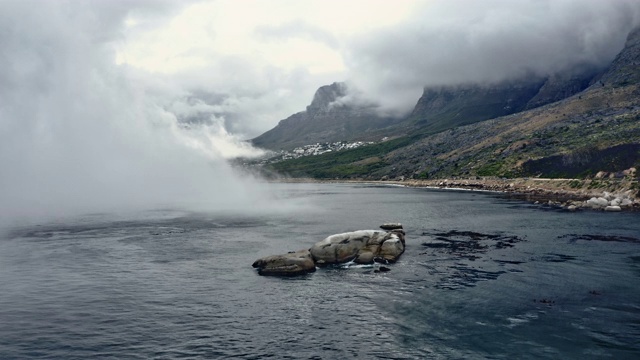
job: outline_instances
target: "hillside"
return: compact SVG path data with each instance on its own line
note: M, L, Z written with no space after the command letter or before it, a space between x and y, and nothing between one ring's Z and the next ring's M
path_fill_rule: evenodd
M520 176L581 177L594 175L599 171L617 172L640 164L640 29L630 34L625 47L606 70L587 82L586 78L545 79L534 93L534 86L521 92L527 96L515 96L517 107L526 110L464 126L452 126L449 130L429 128L429 117L413 121L424 123L413 134L386 142L349 151L293 160L272 165L270 169L293 176L308 176L322 178L346 178L377 179L412 178L417 179L484 176L515 177ZM445 98L446 92L436 93L426 89L427 98L418 102L433 111L439 109L446 114L448 105L433 100L438 97ZM569 94L578 91L567 98L539 106L548 101L553 101L560 93ZM476 91L474 96L479 100L488 92ZM464 116L456 123L475 122ZM580 91L585 84L591 85Z

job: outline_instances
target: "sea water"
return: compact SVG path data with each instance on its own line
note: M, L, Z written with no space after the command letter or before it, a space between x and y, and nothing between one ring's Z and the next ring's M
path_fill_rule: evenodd
M295 210L248 215L162 209L129 216L100 214L13 228L3 234L0 243L0 359L48 358L74 359L80 358L145 359L151 358L330 359L362 358L413 359L489 358L493 359L640 358L640 213L569 212L508 199L498 194L344 184L275 184L283 203L305 204ZM330 234L361 229L373 229L385 222L402 222L407 233L406 253L386 272L375 272L380 265L323 268L311 274L292 278L260 277L250 265L259 257L307 248Z

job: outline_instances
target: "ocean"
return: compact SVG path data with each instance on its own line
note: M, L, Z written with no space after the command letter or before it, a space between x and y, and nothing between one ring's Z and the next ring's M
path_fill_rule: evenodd
M279 195L275 202L282 205L282 211L226 214L223 209L212 212L167 208L130 214L93 214L49 222L14 227L0 235L0 359L180 359L362 359L560 359L640 359L640 213L570 212L507 198L502 194L350 184L272 184ZM259 276L250 264L260 257L306 248L332 234L361 229L375 229L384 222L402 222L407 234L406 253L386 272L375 272L380 265L324 267L311 274L288 278Z

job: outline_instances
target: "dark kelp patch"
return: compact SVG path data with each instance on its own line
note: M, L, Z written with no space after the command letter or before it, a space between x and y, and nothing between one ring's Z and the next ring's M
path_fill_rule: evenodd
M471 231L457 230L443 231L434 230L422 232L422 236L426 238L421 244L426 250L420 254L430 256L430 260L423 264L431 276L437 279L434 287L451 290L474 286L481 281L495 280L500 276L508 272L520 272L516 267L524 262L517 259L498 259L490 253L495 251L502 252L515 246L515 244L525 240L516 236L499 233L492 233L488 234ZM454 260L454 265L444 266L442 261L448 262Z
M508 235L499 233L495 234L486 234L470 231L451 230L446 232L423 232L422 236L432 237L431 241L423 242L422 246L432 249L439 249L451 253L464 253L485 252L490 249L500 249L513 247L513 245L524 240L516 236Z
M558 236L558 239L567 239L568 237L570 243L572 243L580 240L587 241L598 241L613 242L636 243L640 243L640 239L634 237L626 236L611 235L589 234L568 234L564 235Z

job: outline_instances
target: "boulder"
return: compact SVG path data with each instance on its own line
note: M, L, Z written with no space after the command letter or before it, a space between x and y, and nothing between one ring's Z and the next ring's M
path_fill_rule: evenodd
M313 272L317 269L309 251L306 249L279 255L268 256L257 260L251 265L255 268L257 268L259 275L266 275L287 276L303 274Z
M384 262L395 262L404 251L405 246L402 240L394 233L392 233L390 238L382 243L379 250L378 254L378 258L384 259Z
M320 265L337 264L347 262L352 260L357 263L364 264L369 264L378 259L388 262L394 262L404 251L404 238L403 234L395 231L388 232L373 230L361 230L350 232L332 235L313 245L310 250L311 255L316 264Z
M629 206L633 204L633 201L627 198L625 198L621 200L620 205L621 206Z
M601 179L605 178L608 174L608 173L603 171L599 171L594 177L597 179Z
M608 211L614 212L618 211L621 211L621 207L619 206L608 206L603 210Z
M602 197L598 197L598 198L593 197L589 200L587 200L587 204L593 207L597 207L595 208L602 207L606 207L608 204L608 200Z
M401 223L385 223L380 226L381 229L386 230L390 230L403 229L403 227Z
M320 265L342 263L354 260L361 251L375 253L385 237L388 233L374 230L361 230L356 231L332 235L313 245L310 250L312 258Z

